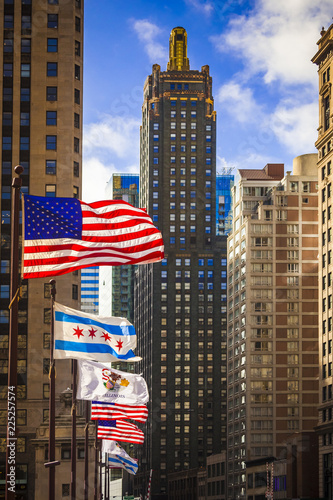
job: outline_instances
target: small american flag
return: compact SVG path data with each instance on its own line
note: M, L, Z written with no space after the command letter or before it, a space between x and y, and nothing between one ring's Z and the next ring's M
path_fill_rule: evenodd
M144 423L147 419L148 415L148 408L144 405L125 405L114 403L108 403L104 402L92 401L91 410L91 420L107 420L130 419Z
M164 247L161 233L153 224L151 218L144 210L134 207L122 200L100 201L88 204L74 198L53 198L33 196L24 196L24 255L23 278L34 278L59 275L71 272L77 269L93 266L139 264L144 264L162 260L164 256Z
M98 428L97 435L98 439L102 439L135 443L142 444L144 441L144 435L142 431L135 425L124 420L98 420Z

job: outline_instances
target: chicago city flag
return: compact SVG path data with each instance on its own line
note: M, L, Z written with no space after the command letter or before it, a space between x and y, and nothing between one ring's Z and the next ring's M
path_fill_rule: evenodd
M117 360L130 361L140 360L136 358L132 350L136 347L136 333L132 324L125 318L109 317L101 317L75 310L55 302L54 309L54 330L55 334L54 355L55 359L62 359L69 358L94 360L101 361L113 361Z
M110 363L99 363L86 360L78 360L78 376L77 399L86 400L94 400L100 402L118 403L120 405L143 405L148 402L149 398L148 388L144 378L140 375L120 371L110 367Z
M106 266L133 264L143 264L155 262L162 260L164 256L164 247L161 233L153 224L150 217L145 210L136 208L122 200L114 200L100 201L88 204L75 198L52 198L26 195L24 199L24 247L23 278L34 278L60 275L82 268L93 266Z
M102 453L108 453L108 459L109 467L114 468L123 468L131 474L136 474L138 467L137 460L131 457L126 453L124 449L119 446L115 441L108 441L102 440Z

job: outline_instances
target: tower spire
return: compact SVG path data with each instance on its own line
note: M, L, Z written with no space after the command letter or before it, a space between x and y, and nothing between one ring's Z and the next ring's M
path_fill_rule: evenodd
M170 36L169 47L169 61L167 65L167 71L188 71L190 68L189 64L189 60L187 57L187 34L185 29L181 27L177 27L172 29Z

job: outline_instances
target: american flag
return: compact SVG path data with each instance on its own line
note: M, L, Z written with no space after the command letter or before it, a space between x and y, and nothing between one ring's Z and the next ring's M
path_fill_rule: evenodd
M130 419L144 423L147 419L148 415L148 410L146 405L125 405L114 403L109 403L96 401L92 401L91 410L91 420L107 420Z
M98 420L98 428L97 435L98 439L103 439L119 441L142 444L144 441L144 435L142 431L135 425L124 420Z
M139 264L144 264L162 260L164 256L164 247L161 233L153 224L149 215L142 209L136 208L122 200L100 201L88 204L74 198L55 198L32 196L24 196L24 255L23 278L34 278L59 275L71 272L77 269L93 266Z

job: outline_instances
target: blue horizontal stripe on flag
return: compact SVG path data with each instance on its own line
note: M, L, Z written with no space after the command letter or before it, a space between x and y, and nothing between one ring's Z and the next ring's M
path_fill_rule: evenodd
M55 311L55 321L64 322L76 323L80 324L97 326L98 327L113 335L122 336L127 336L136 335L135 329L133 325L125 325L123 326L106 324L95 320L91 318L87 318L82 316L74 315L67 314L60 311Z
M132 468L135 467L133 468L137 467L137 464L124 457L120 457L114 458L116 457L110 457L109 455L109 462L113 460L116 460L121 462Z
M115 466L119 464L125 466L126 470L130 470L135 474L138 468L138 466L133 464L127 460L123 459L125 458L120 459L114 458L109 457L108 461L110 466L110 464Z
M106 344L92 344L77 342L59 340L55 340L55 349L60 350L87 353L100 353L102 354L107 353L112 355L120 359L128 359L135 356L132 350L130 350L125 354L121 355L116 352L112 347Z

